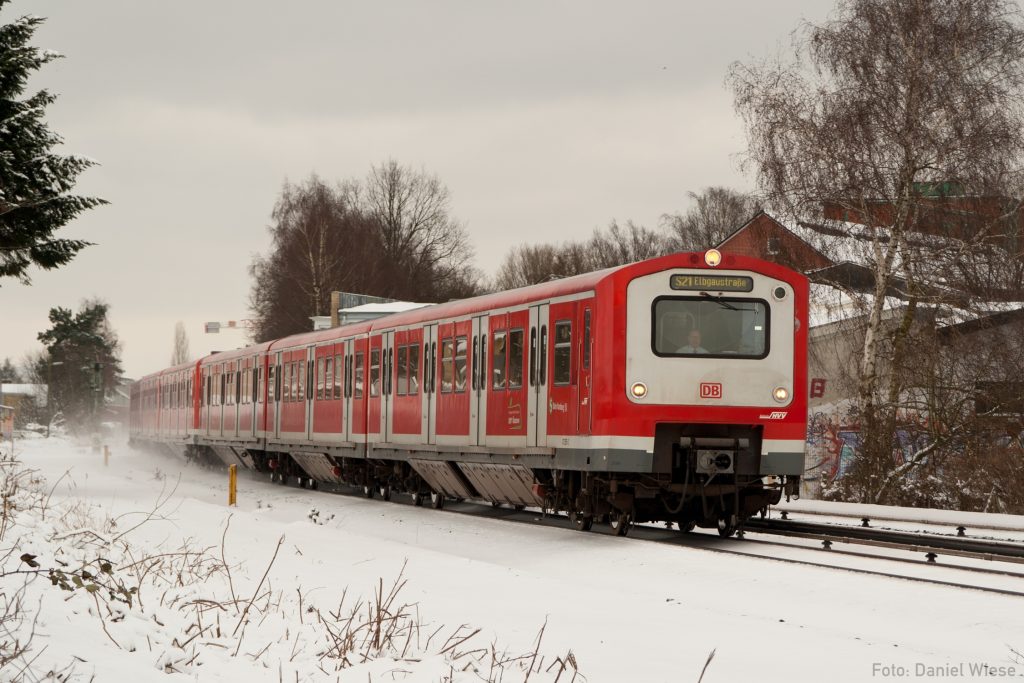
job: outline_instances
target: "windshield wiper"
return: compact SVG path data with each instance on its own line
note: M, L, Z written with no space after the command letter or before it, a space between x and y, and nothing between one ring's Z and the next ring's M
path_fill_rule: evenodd
M705 291L701 291L699 294L704 297L708 298L714 301L721 306L727 309L736 311L747 310L751 309L745 309L738 308L723 300L722 301L721 294L717 297L711 295Z

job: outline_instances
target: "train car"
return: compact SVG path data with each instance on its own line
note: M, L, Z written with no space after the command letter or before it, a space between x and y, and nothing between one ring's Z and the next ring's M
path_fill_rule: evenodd
M310 333L208 357L197 363L202 382L194 397L195 428L188 446L192 455L206 453L270 474L275 481L313 487L322 482L360 486L367 496L405 493L440 508L446 499L478 498L501 504L564 511L581 531L606 518L622 534L635 522L670 521L687 530L698 524L729 536L744 519L800 489L806 428L808 282L802 275L774 263L713 251L673 255L514 290L407 311L357 325ZM145 398L154 378L140 380L138 418L132 420L134 440L153 440L152 408Z

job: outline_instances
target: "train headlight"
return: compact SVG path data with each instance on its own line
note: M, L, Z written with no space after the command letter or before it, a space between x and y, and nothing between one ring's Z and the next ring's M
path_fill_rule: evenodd
M785 403L789 398L789 390L784 387L778 387L773 390L772 396L775 400L780 403Z
M722 257L721 253L715 249L711 249L707 251L706 250L704 258L707 265L711 267L715 267L721 263Z
M637 382L631 385L630 391L633 397L637 399L641 399L645 397L648 393L648 389L646 385L642 382Z

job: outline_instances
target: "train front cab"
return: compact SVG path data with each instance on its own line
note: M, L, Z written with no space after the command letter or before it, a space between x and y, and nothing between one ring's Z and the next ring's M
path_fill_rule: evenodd
M624 374L613 409L620 415L636 415L631 426L640 435L654 435L651 479L622 486L636 521L672 519L685 528L717 526L723 535L729 535L742 520L796 491L803 471L806 422L806 320L808 285L804 277L774 264L731 256L725 258L713 251L695 268L675 268L637 276L626 284Z

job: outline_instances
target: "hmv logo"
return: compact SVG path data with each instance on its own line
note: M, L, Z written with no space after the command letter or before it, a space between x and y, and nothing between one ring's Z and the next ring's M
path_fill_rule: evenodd
M700 383L700 398L705 399L722 399L722 383Z

